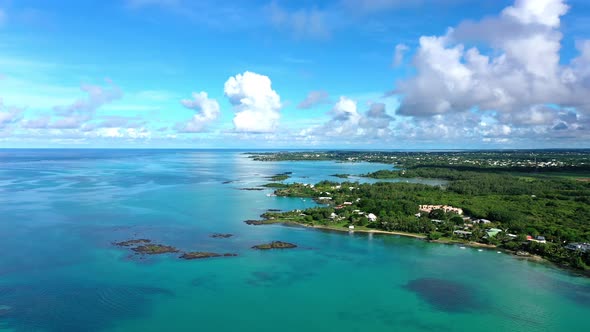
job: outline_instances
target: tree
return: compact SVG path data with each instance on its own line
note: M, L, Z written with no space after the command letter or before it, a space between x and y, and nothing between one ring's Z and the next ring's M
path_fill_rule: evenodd
M437 219L440 220L445 219L445 214L444 210L440 209L433 209L429 214L429 218L433 219Z

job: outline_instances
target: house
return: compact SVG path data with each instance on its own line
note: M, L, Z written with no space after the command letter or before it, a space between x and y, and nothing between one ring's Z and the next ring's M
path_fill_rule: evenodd
M460 230L456 230L455 229L454 234L456 234L463 237L468 236L469 236L473 233L472 232Z
M368 221L375 222L377 220L377 216L372 213L369 213L367 216L367 218L370 220Z
M590 252L590 243L571 243L567 245L566 244L565 248L571 250L584 252Z
M543 236L537 236L533 238L532 236L528 236L526 237L527 241L528 241L540 243L545 243L547 242L545 237Z
M334 219L337 218L337 214L333 213L330 214L330 219Z
M544 236L539 236L535 237L535 240L539 242L540 243L546 243L546 240Z
M345 202L341 205L351 205L354 203L350 202Z
M472 223L477 224L490 224L491 222L490 220L484 219L477 219L472 221L474 222Z
M446 213L455 213L461 215L463 214L463 210L460 208L458 208L446 205L419 205L419 210L425 212L429 213L434 210L438 210L438 209L442 210Z
M495 228L491 228L486 231L486 233L488 238L490 238L494 237L499 233L503 231L500 229Z
M319 200L329 200L333 199L330 197L325 196L321 197L318 197Z
M351 230L354 230L355 226L354 225L350 225L347 227Z

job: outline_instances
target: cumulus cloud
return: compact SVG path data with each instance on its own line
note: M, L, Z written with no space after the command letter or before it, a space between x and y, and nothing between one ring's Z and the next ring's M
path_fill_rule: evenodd
M428 117L465 112L496 112L495 120L500 128L519 126L545 126L544 131L536 130L535 133L540 133L563 122L564 126L581 128L573 123L588 115L590 100L590 41L580 41L577 46L580 54L568 64L562 64L559 53L561 46L560 17L567 13L568 7L562 0L517 0L514 5L506 8L498 16L485 19L479 22L465 22L441 36L424 36L419 39L419 46L413 61L416 71L416 76L398 82L396 91L403 99L397 114L418 117ZM476 47L466 47L466 43L474 41L482 43L492 49L489 56ZM564 114L570 114L567 120L563 120ZM499 133L507 133L503 128Z
M233 120L235 131L261 133L274 131L277 127L280 116L281 103L280 96L272 89L270 77L247 71L244 73L231 77L225 82L224 91L230 102L234 107L236 114Z
M341 96L330 112L330 120L323 125L315 128L308 133L317 136L345 137L349 138L360 137L369 138L384 137L391 134L390 124L394 117L387 114L385 104L381 103L371 103L368 110L364 113L359 113L357 102L345 96Z
M309 37L313 38L322 39L326 38L330 36L330 31L326 22L326 13L316 8L294 10L296 11L290 11L282 7L275 1L272 1L266 8L270 21L276 28L286 30L293 34L297 38Z
M182 105L187 108L197 112L190 121L184 124L179 124L178 129L182 132L186 132L190 133L201 132L205 129L207 125L218 118L220 114L220 104L214 99L209 98L207 92L201 92L197 93L193 93L193 99L185 99L181 101Z
M329 101L329 95L326 91L320 90L316 90L318 91L313 91L309 92L306 98L297 105L297 108L302 109L309 109L319 104L325 103Z

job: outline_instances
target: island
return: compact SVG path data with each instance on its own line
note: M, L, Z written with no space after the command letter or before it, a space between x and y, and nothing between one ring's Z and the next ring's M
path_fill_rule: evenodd
M148 244L144 245L141 245L130 249L138 253L152 255L159 254L172 253L176 253L180 251L174 247L165 245L157 244Z
M233 236L233 234L219 233L215 233L209 236L212 238L229 238Z
M319 205L310 209L279 212L267 211L259 221L246 221L253 225L281 223L356 232L377 232L411 236L437 242L495 248L516 254L520 257L543 258L560 266L582 271L590 270L590 181L590 151L527 151L404 153L372 152L303 152L256 154L251 157L257 160L320 160L384 162L395 167L363 175L364 177L384 180L373 184L364 183L323 181L315 184L292 183L275 188L274 194L278 196L313 198ZM398 181L411 178L438 179L445 180L445 184L436 186Z
M280 173L269 177L267 178L274 182L283 181L290 178L290 175L293 173L291 172L283 172L285 173Z
M296 245L291 243L279 241L275 241L268 243L264 244L256 245L251 248L261 250L280 249L286 249L295 248L298 246Z
M118 242L113 243L114 245L119 246L126 247L133 246L150 243L152 241L148 239L132 239L130 240L129 240Z

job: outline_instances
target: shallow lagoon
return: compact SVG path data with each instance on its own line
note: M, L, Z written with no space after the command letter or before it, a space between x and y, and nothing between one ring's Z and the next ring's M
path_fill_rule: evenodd
M396 236L339 233L284 226L247 226L241 221L256 218L267 209L300 209L314 205L309 199L268 197L269 191L249 191L237 190L266 183L265 177L284 172L294 172L290 181L313 183L324 179L343 181L329 175L339 173L360 174L390 167L380 164L320 162L254 162L238 151L128 150L0 150L0 331L195 331L272 331L276 330L407 331L563 331L584 329L590 309L590 281L551 267L510 257L493 251L461 250L456 246L435 244ZM189 261L179 260L176 255L141 257L124 248L114 247L111 242L144 237L185 250L238 253L237 257ZM291 250L257 251L249 247L274 240L293 242L300 247ZM231 233L235 236L227 239L210 238L211 233Z

